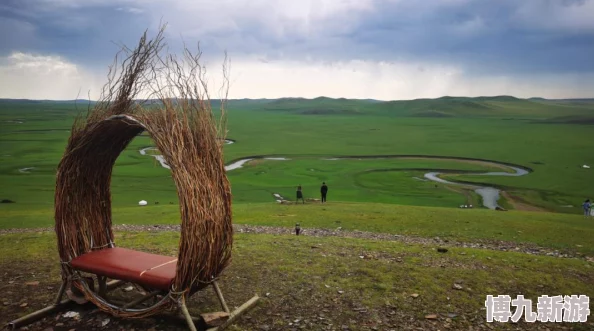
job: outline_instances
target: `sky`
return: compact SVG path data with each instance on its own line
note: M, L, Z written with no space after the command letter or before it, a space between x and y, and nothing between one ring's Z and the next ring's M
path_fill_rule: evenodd
M594 0L215 0L1 0L0 9L0 98L54 99L97 98L107 79L108 67L122 44L133 47L145 30L153 37L162 23L167 23L165 34L169 52L180 54L184 43L193 51L199 44L211 84L217 85L221 82L224 51L228 53L231 62L229 98L336 97L392 100L454 96L512 95L517 97L574 98L594 97Z

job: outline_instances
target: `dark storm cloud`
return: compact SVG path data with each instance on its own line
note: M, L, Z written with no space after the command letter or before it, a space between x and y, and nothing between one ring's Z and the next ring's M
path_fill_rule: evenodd
M0 26L4 32L0 37L0 55L5 55L15 51L57 55L67 58L73 62L92 66L98 63L103 64L112 57L119 47L113 44L122 42L128 45L135 42L146 27L146 18L130 12L122 10L115 6L108 6L98 3L82 7L56 6L38 1L4 0L0 6Z
M215 15L201 16L201 12L184 11L184 2L180 0L178 11L173 10L175 2L144 2L131 0L93 1L77 6L53 6L46 0L25 1L9 0L0 4L0 27L4 32L0 40L0 52L4 55L14 50L60 54L77 63L94 64L111 58L116 47L111 41L121 41L131 46L148 26L154 31L160 17L172 24L171 36L178 38L182 34L190 44L200 39L204 53L218 53L227 48L233 56L256 55L264 61L285 59L298 60L315 59L327 62L357 59L373 61L422 61L463 66L467 72L486 73L590 72L594 71L594 30L592 1L583 0L544 0L522 1L510 0L490 1L478 0L370 1L370 8L365 10L342 11L316 19L305 16L288 19L271 10L233 10L233 6L222 9ZM218 28L204 28L221 21L227 22ZM175 47L179 47L179 42L174 38L169 41ZM78 3L75 1L61 0L60 3ZM316 7L313 3L309 10L315 13ZM260 6L268 1L259 1ZM213 2L204 2L213 6Z

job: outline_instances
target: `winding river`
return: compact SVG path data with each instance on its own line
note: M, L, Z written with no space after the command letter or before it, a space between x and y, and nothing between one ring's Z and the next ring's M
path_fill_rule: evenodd
M385 159L409 159L413 158L420 159L452 160L464 162L479 162L484 165L488 165L513 170L513 172L484 172L484 173L473 171L453 170L446 173L451 174L479 175L484 176L511 176L515 177L527 175L531 170L520 166L488 160L468 158L413 155L384 155L380 156L347 156L320 158L323 160L331 161L346 160L357 160L368 159L372 160ZM446 172L431 171L424 174L425 179L439 183L466 187L474 190L482 199L483 206L490 209L495 209L500 206L497 203L500 197L500 190L497 188L477 183L469 183L445 180L439 177ZM231 171L241 168L250 161L258 159L285 161L290 160L290 158L274 155L276 156L253 156L240 159L232 162L225 166L226 171ZM147 151L152 150L158 150L154 147L146 147L139 151L141 155L149 155L155 158L163 168L171 169L165 161L162 155L152 154L148 154ZM235 140L226 140L225 144L233 144ZM278 198L282 199L282 197L274 195ZM413 178L420 180L417 176Z

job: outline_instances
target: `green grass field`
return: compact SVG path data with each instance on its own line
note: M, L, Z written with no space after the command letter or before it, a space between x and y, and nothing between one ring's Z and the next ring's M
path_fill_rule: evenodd
M229 103L229 138L238 141L225 147L226 162L254 155L279 155L298 160L253 162L245 167L229 172L235 203L273 202L273 192L292 199L297 183L304 186L306 196L317 198L320 181L327 181L331 189L329 198L336 201L374 202L427 206L455 207L467 201L467 197L444 186L416 180L424 175L420 169L438 169L486 171L495 170L487 166L436 160L353 160L325 161L323 157L361 155L424 155L475 158L511 163L531 168L535 171L523 177L457 176L461 180L482 182L505 188L532 205L563 213L580 213L580 203L592 194L593 170L580 168L584 164L594 164L592 149L592 126L586 125L594 116L594 103L590 100L580 102L515 99L511 97L488 98L447 98L389 102L320 98L314 99L234 100ZM13 208L34 209L51 208L56 167L63 152L76 111L73 103L1 101L0 106L0 198L18 201ZM134 140L116 163L112 184L115 206L130 206L142 199L167 203L176 201L175 189L166 169L161 168L152 157L139 155L138 150L152 145L149 137L141 136ZM569 124L550 121L567 116L584 120ZM440 112L448 116L426 116L428 112ZM79 103L79 110L86 110L87 104ZM373 172L378 169L391 169L395 171ZM472 201L479 205L478 197L472 196Z

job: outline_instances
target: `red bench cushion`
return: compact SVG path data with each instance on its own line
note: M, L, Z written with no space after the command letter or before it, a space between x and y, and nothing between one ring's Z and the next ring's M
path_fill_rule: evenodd
M176 272L177 259L172 257L165 256L141 252L123 248L116 247L102 249L84 254L74 259L70 263L71 267L78 270L108 277L112 279L116 279L133 282L148 288L164 290L169 290L171 284Z

